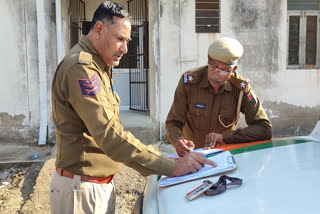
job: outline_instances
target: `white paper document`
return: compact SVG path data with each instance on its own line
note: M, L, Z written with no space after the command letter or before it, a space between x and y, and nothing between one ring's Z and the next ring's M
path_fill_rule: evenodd
M159 187L163 187L172 185L185 182L188 181L210 176L223 173L226 172L231 171L237 168L237 167L236 163L232 155L229 151L225 151L218 154L214 156L207 158L217 163L217 167L209 166L211 165L206 165L197 172L178 177L172 177L162 176L158 184Z
M192 151L195 152L199 152L205 154L206 156L216 153L224 151L223 149L207 149L199 148L201 149L196 149ZM174 159L180 158L177 154L175 154L167 157L171 158L175 158Z

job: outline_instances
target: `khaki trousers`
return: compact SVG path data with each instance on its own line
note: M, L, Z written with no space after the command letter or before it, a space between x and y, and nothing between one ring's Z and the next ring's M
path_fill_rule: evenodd
M67 177L61 176L56 172L55 172L52 179L50 190L50 199L51 213L54 214L104 214L114 214L115 212L116 195L115 186L113 182L106 184L99 184L88 182L82 182L79 175L75 175L73 179Z

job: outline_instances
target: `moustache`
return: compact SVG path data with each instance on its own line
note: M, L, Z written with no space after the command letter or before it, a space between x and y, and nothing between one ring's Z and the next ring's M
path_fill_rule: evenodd
M222 80L214 78L214 76L210 76L210 80L211 79L216 82L221 83L222 83Z
M123 52L117 52L114 54L122 57L123 56Z

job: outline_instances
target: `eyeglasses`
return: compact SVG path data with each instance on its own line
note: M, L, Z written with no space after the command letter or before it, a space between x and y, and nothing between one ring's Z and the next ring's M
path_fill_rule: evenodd
M230 74L233 70L232 68L229 68L229 70L220 69L215 65L208 64L208 71L218 72L223 75L226 75Z
M218 195L219 194L226 191L227 187L227 186L232 185L239 185L239 187L242 183L242 179L237 178L233 177L228 177L230 176L222 175L224 176L220 176L219 180L209 189L205 191L205 194L208 196ZM212 183L212 182L208 180L206 180L202 182Z

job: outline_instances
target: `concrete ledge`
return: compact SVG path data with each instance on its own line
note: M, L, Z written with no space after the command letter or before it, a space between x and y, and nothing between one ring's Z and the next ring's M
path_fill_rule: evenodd
M44 163L48 160L34 160L30 161L14 161L6 162L0 161L0 170L9 169L13 167L28 167L32 165L34 163Z

